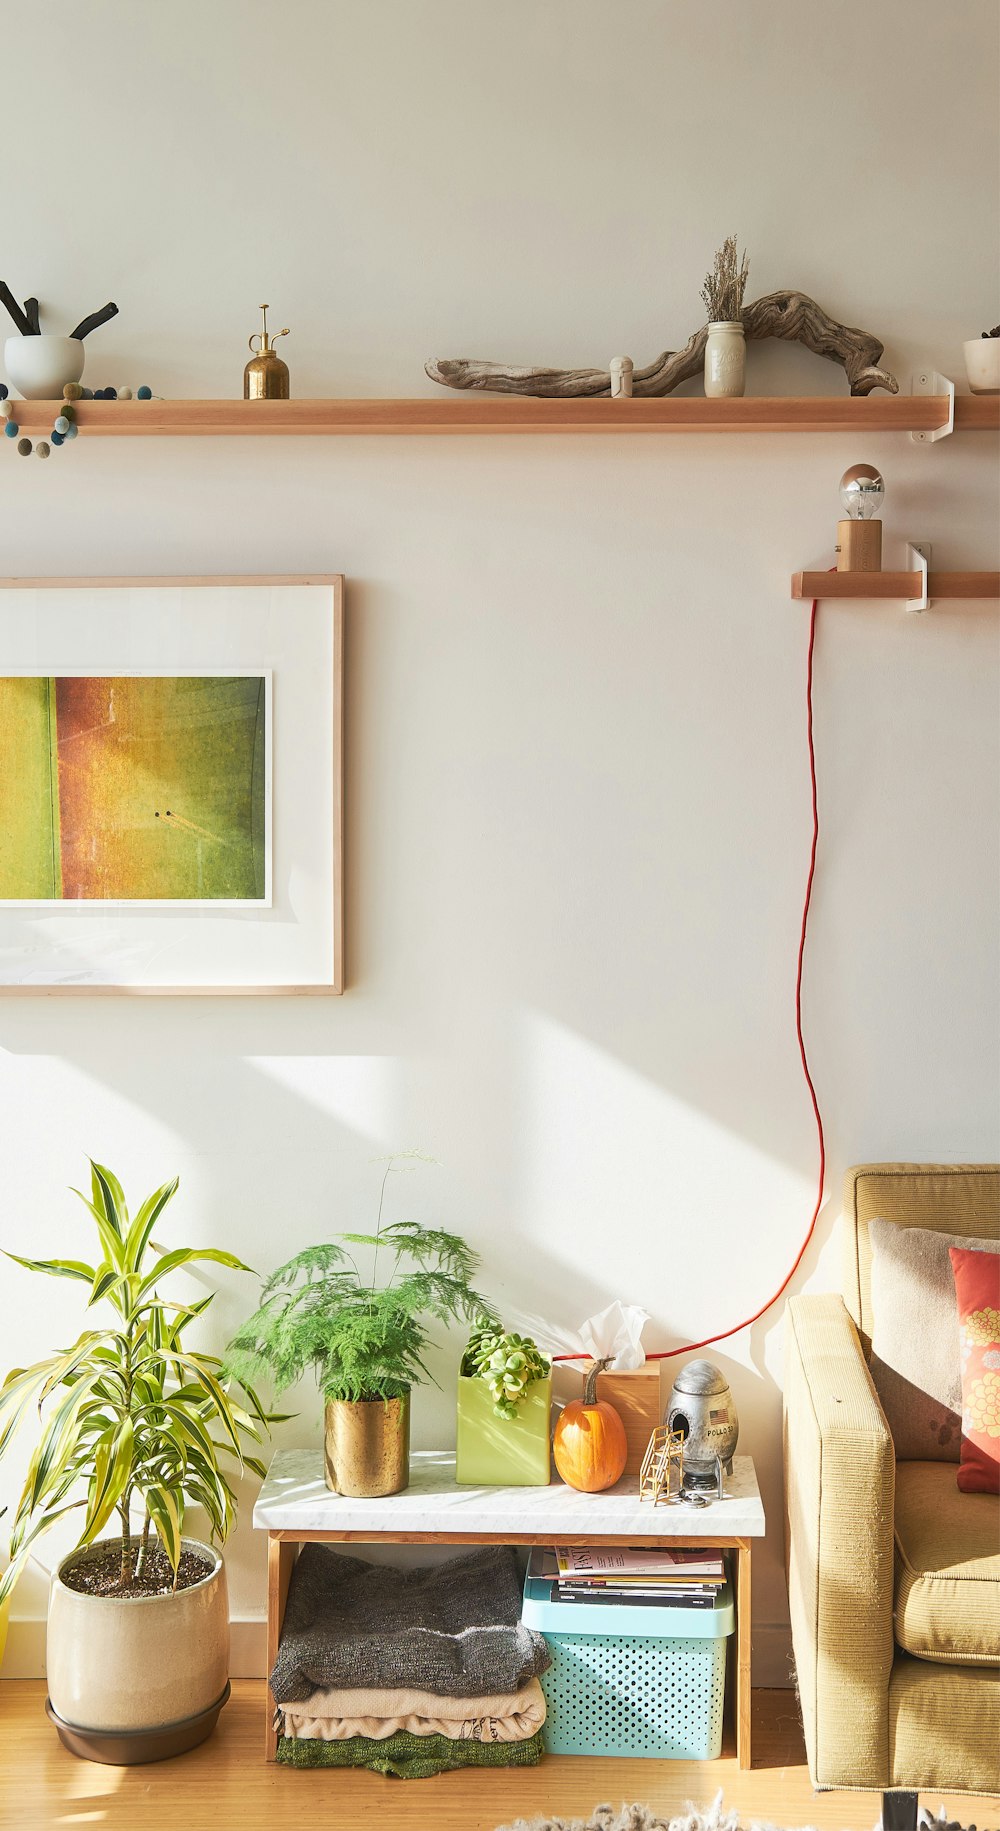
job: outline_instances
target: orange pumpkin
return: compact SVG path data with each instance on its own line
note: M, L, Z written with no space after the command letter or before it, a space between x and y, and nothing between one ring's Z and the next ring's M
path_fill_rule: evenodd
M621 1477L625 1469L628 1451L625 1427L617 1410L607 1402L596 1398L596 1377L610 1362L608 1358L593 1363L589 1371L582 1401L571 1401L562 1411L554 1431L553 1452L557 1470L567 1484L582 1492L600 1492L612 1487Z

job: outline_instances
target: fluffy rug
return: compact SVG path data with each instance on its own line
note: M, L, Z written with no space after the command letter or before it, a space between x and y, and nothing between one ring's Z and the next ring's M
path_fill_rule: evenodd
M683 1813L668 1819L659 1815L650 1807L636 1804L623 1806L617 1811L609 1805L598 1805L590 1819L586 1820L542 1816L529 1821L519 1819L510 1825L498 1827L496 1831L778 1831L771 1823L754 1820L744 1824L737 1812L724 1810L721 1792L706 1813L690 1807ZM933 1818L921 1810L919 1822L921 1831L964 1831L960 1825L943 1817Z

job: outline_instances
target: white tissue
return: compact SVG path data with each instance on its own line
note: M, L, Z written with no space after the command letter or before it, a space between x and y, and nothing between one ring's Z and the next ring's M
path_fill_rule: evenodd
M608 1356L612 1357L612 1370L632 1370L643 1366L646 1357L641 1342L642 1331L651 1316L639 1306L625 1304L616 1300L600 1313L587 1319L578 1329L579 1345L596 1360Z

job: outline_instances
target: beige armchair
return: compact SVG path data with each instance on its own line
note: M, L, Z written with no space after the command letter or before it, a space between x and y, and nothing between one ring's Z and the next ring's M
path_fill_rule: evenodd
M805 1295L788 1304L784 1409L786 1553L792 1635L810 1773L814 1786L1000 1793L1000 1504L990 1496L960 1494L952 1462L895 1461L893 1443L868 1370L872 1325L869 1224L873 1218L973 1237L1000 1237L1000 1165L862 1165L847 1173L844 1206L844 1295Z

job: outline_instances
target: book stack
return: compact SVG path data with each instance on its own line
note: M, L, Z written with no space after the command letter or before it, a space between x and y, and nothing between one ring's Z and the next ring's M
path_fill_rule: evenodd
M726 1578L723 1552L712 1549L568 1547L557 1547L545 1556L541 1574L552 1578L549 1600L582 1605L633 1605L713 1609Z

